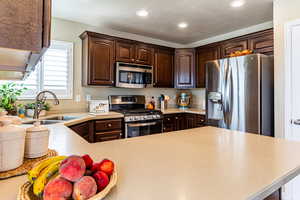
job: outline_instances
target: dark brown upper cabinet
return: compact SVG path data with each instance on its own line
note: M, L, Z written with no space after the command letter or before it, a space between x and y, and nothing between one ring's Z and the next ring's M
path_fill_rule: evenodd
M137 63L147 65L152 65L154 50L155 49L145 44L136 44L136 48L135 61Z
M205 73L206 65L207 61L224 58L228 57L232 52L245 50L246 49L253 50L254 53L259 53L267 55L273 55L274 37L273 29L266 30L250 34L235 38L203 46L197 48L196 53L196 88L205 88Z
M132 41L117 41L116 44L116 61L124 62L129 63L134 62L135 60L135 43Z
M206 82L205 84L206 78L206 64L208 61L215 60L220 58L220 47L216 46L209 46L209 45L201 48L197 48L196 53L196 87L199 88L205 88Z
M153 82L154 87L168 88L172 88L174 87L174 83L173 79L174 75L174 49L162 48L158 48L155 50L154 59L154 84Z
M114 86L114 75L115 53L115 41L107 37L103 37L99 35L89 32L85 32L80 36L83 42L82 59L82 78L84 86L91 85Z
M237 51L242 51L248 49L248 43L246 38L245 40L229 41L223 43L225 44L222 44L221 49L221 57L224 58L229 57L231 53L233 53Z
M195 50L193 49L176 49L175 54L175 88L181 88L183 89L194 88L195 84Z
M267 55L273 55L274 47L274 36L273 29L271 29L259 33L259 34L254 35L253 37L248 40L248 44L249 48L250 49L254 51L254 53L259 53Z
M134 63L148 65L152 65L153 55L154 49L149 45L129 40L123 40L121 41L117 41L116 44L116 61L124 62L129 63Z
M41 57L50 45L51 19L51 0L25 0L21 1L17 0L5 0L0 2L0 36L0 51L3 59L0 62L0 73L1 79L22 79L30 74ZM9 69L12 72L8 72Z

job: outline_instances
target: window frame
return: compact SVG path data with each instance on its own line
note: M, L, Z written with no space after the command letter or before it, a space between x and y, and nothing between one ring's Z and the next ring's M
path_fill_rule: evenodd
M74 81L73 82L74 74L74 43L72 42L65 41L51 40L51 44L50 47L51 49L51 45L61 45L67 47L69 55L68 56L68 63L69 61L68 68L68 83L67 81L68 91L67 89L68 94L62 95L57 95L58 99L65 100L71 100L73 99ZM44 90L44 69L43 64L44 66L44 60L42 56L40 63L40 69L38 69L37 76L38 82L37 87L37 91L40 91ZM30 100L35 99L35 96L21 96L20 95L19 100ZM52 99L54 97L50 96L46 98ZM44 53L43 57L45 55Z

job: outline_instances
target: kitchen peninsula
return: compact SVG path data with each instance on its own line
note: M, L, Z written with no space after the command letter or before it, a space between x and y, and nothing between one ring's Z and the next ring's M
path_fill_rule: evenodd
M247 199L251 200L262 199L271 194L300 173L300 156L291 156L300 151L299 143L274 138L210 127L205 127L161 134L100 143L91 144L62 124L48 126L51 130L50 141L50 148L57 150L60 155L82 154L89 153L94 159L111 158L117 163L118 177L117 185L105 200L125 199L136 200L165 199L180 200L184 199L189 200L203 199L208 200L218 200L225 199L236 200ZM18 187L26 181L26 176L0 181L0 187L1 199L10 200L15 200L18 192Z

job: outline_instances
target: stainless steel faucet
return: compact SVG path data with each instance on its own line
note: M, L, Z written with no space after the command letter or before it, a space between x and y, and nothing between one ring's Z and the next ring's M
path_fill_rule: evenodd
M56 94L50 91L47 90L39 92L37 96L36 97L35 107L33 119L39 119L40 112L42 111L43 104L44 104L47 98L45 94L47 93L51 94L54 98L54 105L58 105L59 103L59 101L56 95L54 95Z

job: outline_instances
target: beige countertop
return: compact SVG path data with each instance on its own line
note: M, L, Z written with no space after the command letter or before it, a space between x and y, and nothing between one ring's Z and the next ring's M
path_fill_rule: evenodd
M50 139L50 148L56 149L61 155L82 154L88 153L97 161L105 158L109 158L115 161L118 171L118 182L116 186L105 200L201 200L240 200L244 199L255 200L264 198L296 176L300 173L300 157L294 152L300 152L300 143L251 134L247 134L211 127L206 127L142 137L90 144L65 126L61 124L48 126L51 130ZM0 181L0 199L11 200L16 200L18 187L26 181L26 177L22 176Z
M69 116L76 117L78 118L62 122L63 125L69 126L81 123L92 120L110 119L119 118L123 118L124 116L125 115L115 112L110 112L106 114L99 114L81 113L70 113L56 114L52 114L42 117L40 117L41 120L46 119L50 119L54 117L65 116ZM24 117L23 122L29 122L34 120L31 118L25 118Z

